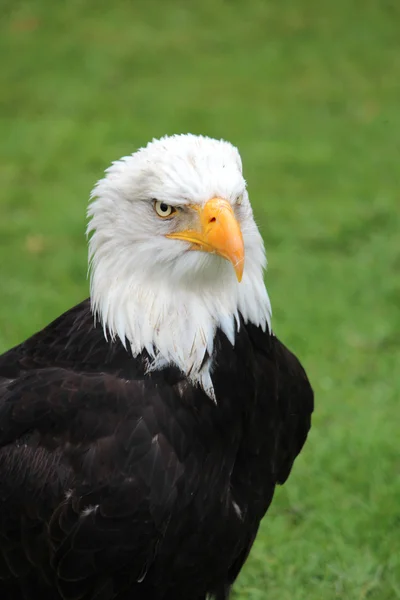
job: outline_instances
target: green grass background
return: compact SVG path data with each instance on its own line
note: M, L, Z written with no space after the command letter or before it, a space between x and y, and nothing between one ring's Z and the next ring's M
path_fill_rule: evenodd
M400 169L400 4L394 0L295 0L109 1L2 0L0 7L0 99L1 103L0 170L0 351L18 342L88 295L86 276L85 208L90 189L111 161L131 152L154 136L187 131L227 138L240 147L252 202L266 243L269 265L266 282L273 303L275 332L301 357L316 391L316 409L312 433L288 483L278 491L249 560L235 588L234 600L392 600L400 597L400 309Z

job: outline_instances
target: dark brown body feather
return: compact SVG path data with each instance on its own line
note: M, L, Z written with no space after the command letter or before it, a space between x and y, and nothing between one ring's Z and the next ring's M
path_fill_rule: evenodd
M233 348L221 332L216 333L213 380L218 404L214 404L199 388L192 387L179 371L173 367L145 376L146 355L134 359L119 341L106 342L101 327L95 327L87 300L58 318L42 331L0 357L0 598L12 600L204 600L208 594L220 599L227 598L230 587L248 556L261 520L271 502L276 484L285 481L308 433L314 396L300 362L274 337L251 325L242 323Z

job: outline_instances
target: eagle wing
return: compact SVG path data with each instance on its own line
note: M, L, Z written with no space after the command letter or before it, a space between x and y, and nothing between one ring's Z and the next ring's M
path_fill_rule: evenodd
M268 463L273 483L283 484L289 476L291 469L307 438L311 425L311 419L314 408L314 393L306 373L298 358L274 335L266 335L260 327L247 325L247 330L250 337L255 355L255 376L258 382L257 389L260 404L263 408L263 419L256 415L256 420L252 422L252 437L255 441L255 452L262 455L261 447L265 446L271 462Z
M277 368L278 386L278 406L281 422L277 479L278 483L282 484L287 480L293 465L294 461L300 452L307 438L311 425L311 418L314 407L314 396L313 391L305 371L297 357L281 342L274 337L274 351Z
M276 484L283 484L287 480L295 460L304 445L311 426L311 418L314 407L314 394L306 373L297 357L274 335L266 335L261 328L247 324L246 328L254 354L254 377L256 381L256 396L258 400L258 410L249 414L247 441L243 465L236 479L233 491L240 503L241 489L251 489L251 499L257 515L253 527L248 530L248 538L235 562L231 566L229 573L229 586L219 591L221 600L227 597L229 587L236 579L248 556L255 539L260 521L270 505ZM248 501L249 496L245 495L241 498Z
M124 569L129 561L129 581L141 581L149 568L177 502L177 489L183 473L184 437L179 425L179 415L168 414L168 393L173 393L173 389L163 389L162 396L157 386L143 381L128 381L106 373L79 373L59 368L43 368L25 372L15 379L0 378L0 591L3 580L19 578L22 582L33 571L39 571L43 580L57 586L64 598L83 598L88 589L103 588L105 599L114 597L118 583L113 574ZM98 573L104 573L99 582Z

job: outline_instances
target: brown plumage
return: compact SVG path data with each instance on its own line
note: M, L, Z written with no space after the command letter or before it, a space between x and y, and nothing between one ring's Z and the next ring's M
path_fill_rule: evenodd
M95 327L87 300L66 313L42 331L0 357L0 598L35 600L97 600L126 599L149 600L204 599L208 593L223 599L244 563L277 484L285 481L308 433L314 397L300 362L273 336L243 322L234 348L219 331L215 343L216 368L213 377L218 403L217 407L200 389L190 385L176 368L144 375L145 355L133 359L119 341L107 342L100 327Z

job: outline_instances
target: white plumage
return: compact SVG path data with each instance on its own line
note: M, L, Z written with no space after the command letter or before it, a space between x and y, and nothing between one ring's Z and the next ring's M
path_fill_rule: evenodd
M233 345L239 321L238 312L248 321L263 328L271 327L271 306L262 275L266 264L263 241L254 220L247 192L238 150L228 142L188 134L166 137L152 142L135 153L114 163L94 188L88 211L89 256L91 263L91 300L94 311L110 335L130 344L134 357L146 349L150 356L149 370L159 369L168 364L175 364L195 383L200 384L211 398L215 398L211 381L212 359L204 361L205 351L211 358L216 329L221 328ZM202 209L209 200L216 197L228 201L242 232L245 255L243 278L239 284L231 263L217 254L193 250L189 242L165 237L181 230L194 229L197 225L197 207ZM155 199L176 208L173 219L161 219L154 209Z

